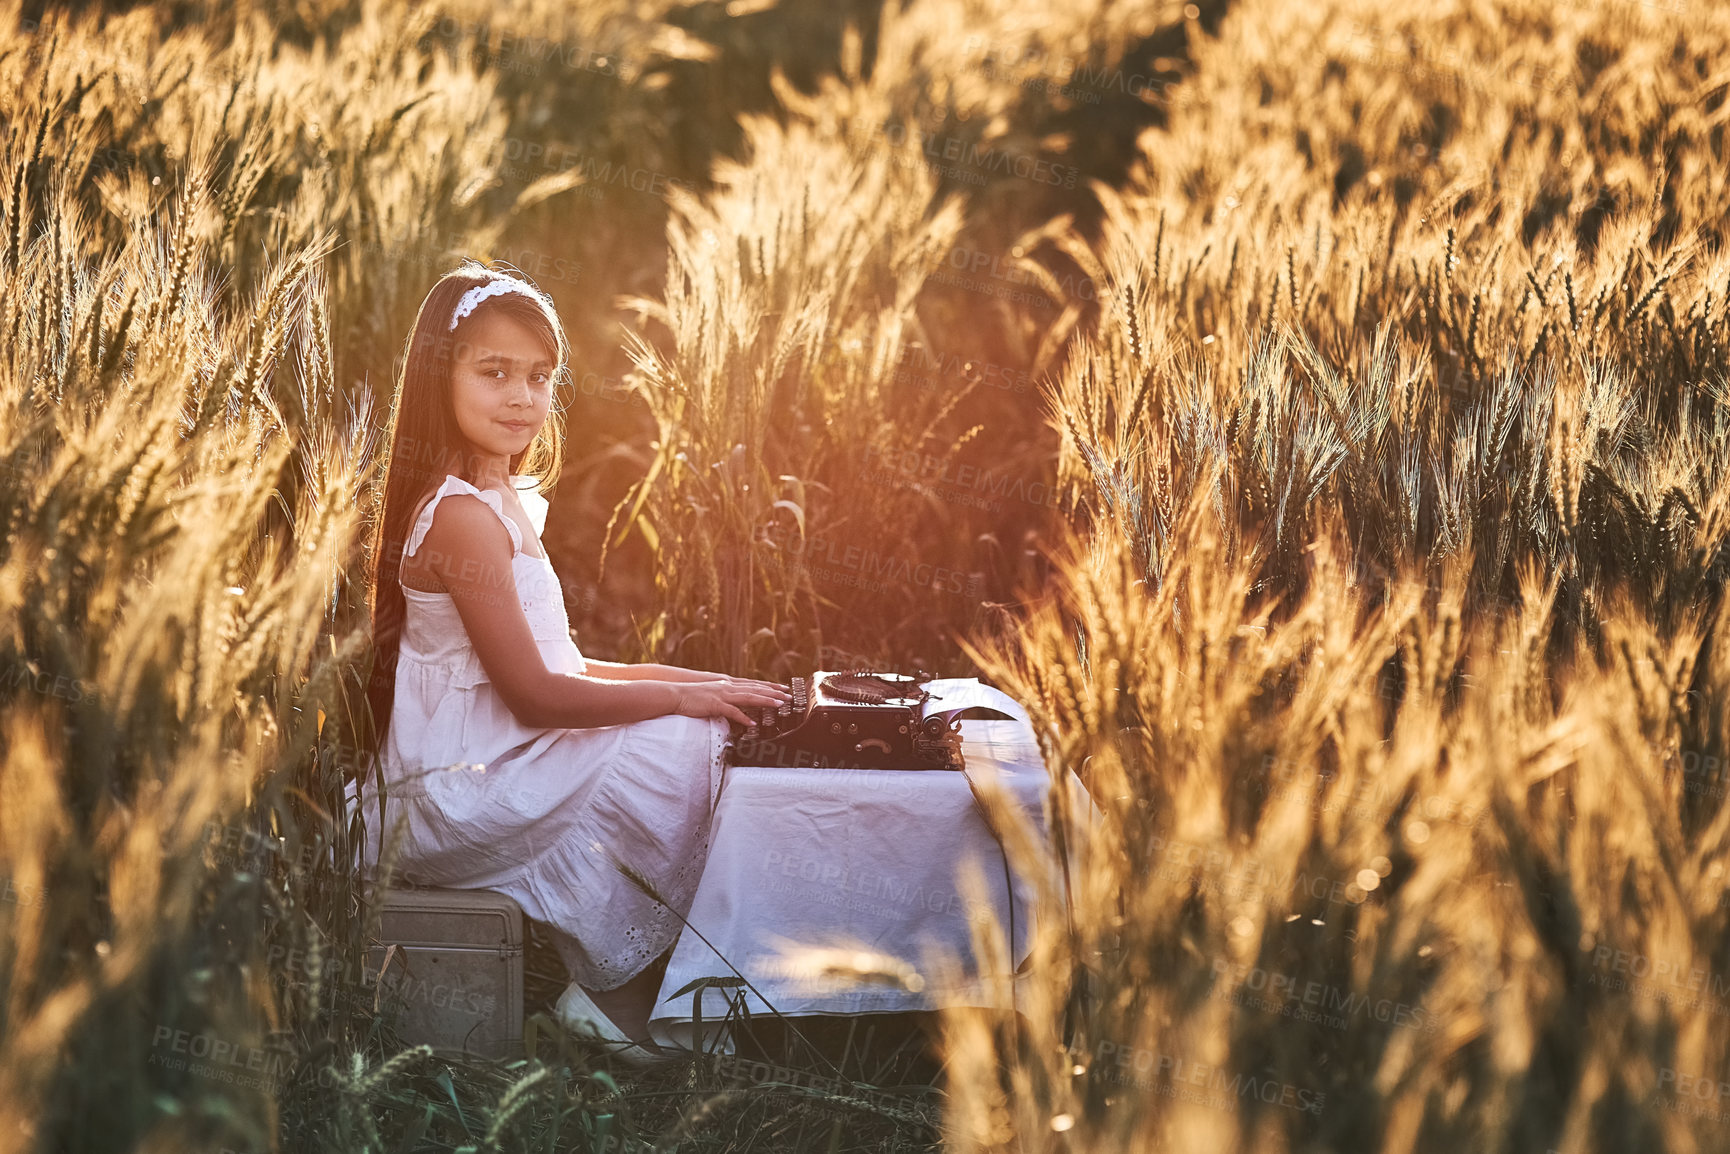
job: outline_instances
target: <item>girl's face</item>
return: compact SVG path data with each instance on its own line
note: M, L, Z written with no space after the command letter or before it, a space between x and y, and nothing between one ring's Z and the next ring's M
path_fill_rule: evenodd
M465 339L453 351L451 395L459 430L481 451L508 459L526 448L535 438L549 412L554 364L531 328L494 310L471 319Z

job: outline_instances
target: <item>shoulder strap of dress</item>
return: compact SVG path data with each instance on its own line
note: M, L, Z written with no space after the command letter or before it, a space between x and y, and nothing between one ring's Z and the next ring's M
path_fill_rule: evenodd
M512 540L513 554L522 551L522 532L513 519L504 512L501 496L496 492L481 489L454 475L447 474L446 479L418 516L405 545L405 556L413 555L431 526L435 509L443 498L455 494L466 494L478 497L496 513L505 526Z

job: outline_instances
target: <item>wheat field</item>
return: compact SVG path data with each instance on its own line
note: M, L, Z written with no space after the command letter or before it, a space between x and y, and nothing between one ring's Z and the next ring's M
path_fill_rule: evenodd
M1708 0L1072 0L743 1L311 0L280 6L7 7L0 29L0 920L0 1151L783 1151L1706 1152L1730 1148L1730 635L1723 585L1730 559L1730 25ZM938 1014L923 1075L891 1062L801 1084L730 1085L701 1061L639 1076L531 1018L521 1058L451 1062L398 1039L361 966L377 916L356 878L365 820L343 796L372 743L365 553L404 340L428 286L465 256L520 269L556 299L574 352L558 397L567 442L545 538L585 653L778 679L857 664L987 678L1029 707L1051 779L1049 844L995 799L1011 856L1034 878L1068 855L1068 892L1048 884L1021 993ZM200 1048L243 1058L222 1078L183 1059ZM1003 959L1002 927L972 926L980 957ZM834 542L863 543L869 565L836 564Z

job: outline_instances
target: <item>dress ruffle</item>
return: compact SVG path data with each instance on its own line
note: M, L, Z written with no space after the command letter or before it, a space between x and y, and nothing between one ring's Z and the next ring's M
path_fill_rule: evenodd
M510 533L514 554L523 550L522 533L515 520L506 514L500 494L490 490L483 490L457 476L448 474L440 487L418 516L405 545L405 556L414 554L432 525L435 509L445 497L460 494L475 496L491 507Z

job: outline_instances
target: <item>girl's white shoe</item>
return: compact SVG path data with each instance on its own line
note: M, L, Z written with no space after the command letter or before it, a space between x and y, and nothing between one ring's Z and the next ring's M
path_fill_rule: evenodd
M631 1066L643 1068L671 1063L688 1056L677 1051L665 1050L652 1044L646 1046L633 1041L597 1007L583 988L573 980L555 1004L555 1014L562 1025L574 1035L607 1043L608 1052Z

